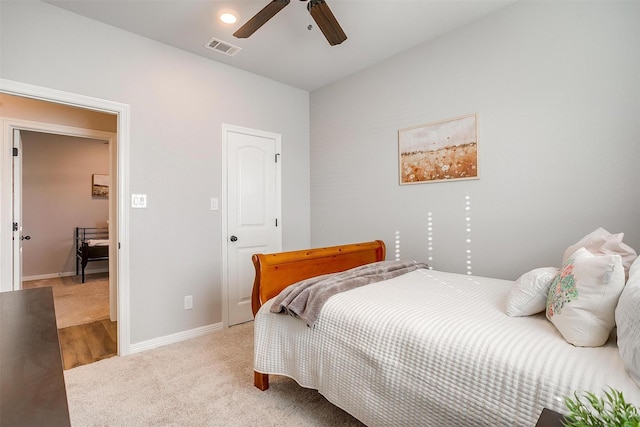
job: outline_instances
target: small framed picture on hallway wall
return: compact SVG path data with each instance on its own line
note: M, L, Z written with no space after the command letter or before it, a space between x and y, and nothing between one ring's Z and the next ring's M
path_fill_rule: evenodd
M92 198L108 198L109 194L109 175L99 174L92 174Z

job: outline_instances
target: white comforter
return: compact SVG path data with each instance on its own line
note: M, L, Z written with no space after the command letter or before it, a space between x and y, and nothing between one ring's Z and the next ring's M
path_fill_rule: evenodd
M92 246L108 246L109 244L109 240L107 239L89 239L87 242L88 246L94 247Z
M628 401L640 405L640 390L625 372L613 339L600 348L578 348L567 343L543 314L524 318L512 318L505 314L506 295L514 282L426 270L418 270L399 277L335 295L324 306L315 328L309 328L302 320L269 312L270 300L261 309L255 318L255 348L254 369L259 372L284 375L294 379L302 386L316 389L329 400L369 426L534 426L543 407L565 412L564 397L583 390L598 392L608 385L622 391Z

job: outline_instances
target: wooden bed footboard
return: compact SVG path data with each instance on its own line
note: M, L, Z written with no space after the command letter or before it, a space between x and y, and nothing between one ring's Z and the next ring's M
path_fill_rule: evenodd
M252 293L252 311L255 316L263 303L279 294L283 289L292 284L308 278L324 274L339 272L362 265L385 260L386 249L384 242L380 240L375 241L322 248L310 249L270 254L254 254L252 258L256 273ZM263 391L269 388L269 379L268 374L254 372L254 383L256 387Z

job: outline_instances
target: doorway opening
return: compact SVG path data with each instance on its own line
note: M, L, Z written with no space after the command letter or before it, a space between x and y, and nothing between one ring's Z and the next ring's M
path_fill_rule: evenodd
M130 354L128 215L126 202L128 193L128 173L129 109L127 105L7 80L0 79L0 100L3 106L3 115L0 119L3 129L0 139L1 150L0 155L0 262L0 292L22 289L22 268L16 268L18 255L14 256L16 240L25 243L20 238L26 235L13 224L16 211L21 214L22 202L13 200L14 187L14 132L29 131L96 139L108 142L110 190L108 220L109 238L109 320L117 321L116 331L117 355ZM105 131L100 123L88 119L93 113L112 118L115 123L113 132ZM18 102L14 104L6 102L8 96Z
M23 289L51 287L54 300L55 312L64 368L68 369L112 356L117 353L117 332L116 311L111 319L108 251L109 247L109 196L114 197L118 194L109 195L110 159L109 140L97 139L31 131L20 131L21 146L19 154L21 177L15 177L16 169L14 166L14 193L17 182L21 183L21 284ZM86 272L78 268L78 255L84 250L101 251L106 259L86 264ZM106 178L105 185L95 186L96 177ZM87 236L82 235L77 231L88 231Z

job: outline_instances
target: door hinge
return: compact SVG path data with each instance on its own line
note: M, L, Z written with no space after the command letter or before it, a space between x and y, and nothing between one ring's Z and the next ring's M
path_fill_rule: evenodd
M280 156L280 153L276 153L275 156L275 163L278 163L278 156Z
M13 228L12 226L13 231L18 231L18 224L17 222L13 222Z
M278 220L276 217L275 222L275 226L278 227Z
M13 147L12 150L12 155L13 157L17 157L18 155L18 149L17 147Z

